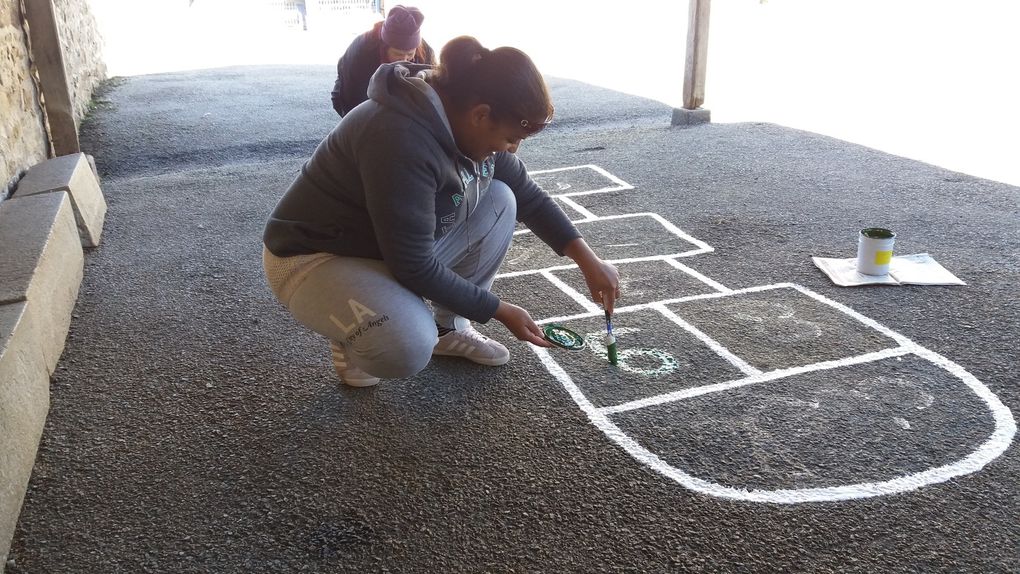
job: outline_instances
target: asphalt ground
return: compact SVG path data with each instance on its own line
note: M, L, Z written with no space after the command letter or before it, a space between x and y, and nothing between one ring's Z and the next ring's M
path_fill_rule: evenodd
M599 249L620 263L625 290L614 320L621 361L609 366L601 340L604 318L583 297L577 273L521 232L494 289L544 322L557 321L588 336L587 350L538 352L516 341L495 321L480 328L511 346L511 363L496 369L439 357L420 375L362 390L338 387L325 341L294 322L273 298L260 272L261 230L266 217L302 163L337 120L327 102L332 70L325 66L238 68L132 77L111 82L82 130L83 150L95 156L109 208L102 245L91 251L66 347L51 386L51 408L6 572L1013 572L1020 570L1020 459L1012 445L1020 393L1016 384L1020 250L1020 189L778 125L752 123L670 128L668 106L552 77L557 122L522 146L520 155ZM897 254L927 252L968 285L837 287L811 263L811 256L853 257L859 228L882 225L897 231Z

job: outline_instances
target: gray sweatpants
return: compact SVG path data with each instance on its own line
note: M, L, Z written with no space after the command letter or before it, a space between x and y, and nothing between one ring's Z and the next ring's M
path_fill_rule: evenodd
M469 321L438 305L431 309L420 296L398 283L382 261L362 258L331 256L313 268L294 289L287 306L294 317L307 327L344 346L349 362L372 376L383 378L401 378L411 376L424 369L430 360L437 340L437 325L453 328L465 328ZM435 243L434 249L438 260L469 281L488 290L509 248L516 222L516 204L514 195L506 184L498 180L493 180L467 219Z

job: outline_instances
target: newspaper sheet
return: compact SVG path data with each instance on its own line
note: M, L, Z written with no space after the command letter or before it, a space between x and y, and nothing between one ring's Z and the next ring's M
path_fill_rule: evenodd
M842 286L853 286L877 284L902 285L906 284L929 285L967 285L937 262L927 253L892 257L889 274L884 276L873 276L860 274L856 270L856 258L831 258L811 257L814 264L821 270L836 284Z

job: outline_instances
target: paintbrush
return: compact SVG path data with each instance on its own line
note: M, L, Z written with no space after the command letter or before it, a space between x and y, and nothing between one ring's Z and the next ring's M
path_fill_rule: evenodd
M612 321L610 312L607 310L605 311L606 327L607 332L605 340L608 353L608 360L611 365L617 365L617 347L615 337L612 330Z

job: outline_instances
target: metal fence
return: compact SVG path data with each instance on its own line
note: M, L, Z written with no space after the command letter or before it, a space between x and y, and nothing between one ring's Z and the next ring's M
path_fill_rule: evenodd
M335 22L346 17L380 14L383 8L381 0L266 0L271 11L279 17L285 25L307 28L309 22L313 22L318 24Z
M321 14L326 14L334 12L340 12L367 11L377 13L381 12L382 6L382 0L308 0L307 3L309 12L313 12ZM292 0L287 0L291 3L295 2Z

